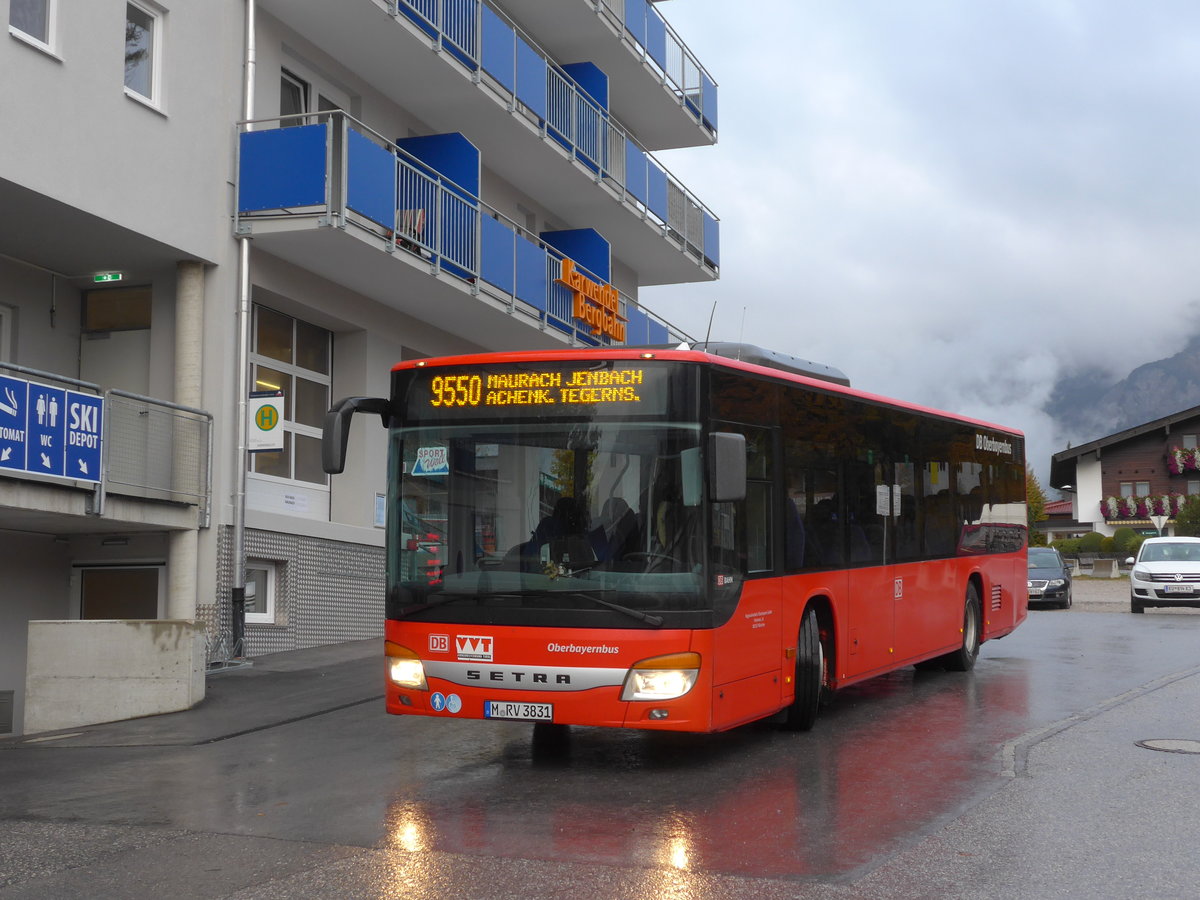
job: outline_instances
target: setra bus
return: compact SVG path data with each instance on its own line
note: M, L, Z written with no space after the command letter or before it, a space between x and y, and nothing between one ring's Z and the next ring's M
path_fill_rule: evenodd
M713 733L777 714L793 729L811 729L822 701L835 690L907 665L971 670L982 642L1009 634L1027 617L1024 438L1017 431L855 391L838 371L745 345L711 344L695 349L589 349L493 353L401 362L393 368L390 398L346 398L327 413L322 462L330 474L343 471L350 417L356 412L378 413L389 431L385 645L388 713Z

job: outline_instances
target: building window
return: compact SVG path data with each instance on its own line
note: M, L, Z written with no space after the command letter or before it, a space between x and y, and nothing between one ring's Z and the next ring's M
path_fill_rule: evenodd
M311 123L322 118L311 114L323 113L350 109L350 98L341 91L312 77L303 77L288 69L280 68L280 117L297 116L280 124L285 127Z
M1182 449L1197 449L1197 441L1198 435L1194 434L1186 434L1182 436Z
M1186 492L1188 496L1200 495L1200 480L1189 480L1187 483L1187 487Z
M98 333L147 329L151 327L152 309L152 290L150 286L142 286L91 291L84 292L82 308L82 329L84 333Z
M324 486L329 482L321 464L321 434L324 416L330 406L331 332L290 316L256 305L254 309L254 329L251 359L253 391L282 391L284 395L284 450L275 452L252 453L249 465L255 474Z
M298 116L308 112L309 96L309 87L308 83L287 70L281 70L280 89L280 117ZM291 118L280 122L283 127L294 126L304 124L304 120L300 118Z
M255 624L275 624L276 598L276 563L258 560L247 560L245 572L245 622Z
M165 571L163 566L112 566L108 567L80 567L80 618L85 620L106 619L156 619L161 617L160 590Z
M50 49L54 26L55 0L10 0L9 19L10 34L25 38L45 49Z
M125 85L126 93L158 105L160 97L161 14L139 2L128 2L125 31Z
M1121 497L1125 498L1138 497L1144 497L1150 495L1150 486L1148 481L1140 481L1136 482L1120 482Z

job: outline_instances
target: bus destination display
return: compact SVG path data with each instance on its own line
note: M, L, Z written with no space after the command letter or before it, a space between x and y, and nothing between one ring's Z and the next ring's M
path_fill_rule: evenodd
M664 407L668 372L665 367L655 367L555 368L551 365L540 368L524 367L518 370L490 368L423 372L416 377L413 393L409 395L409 409L420 417L485 409L514 412L536 410L551 414L564 408L599 405L630 408L639 412L654 412Z

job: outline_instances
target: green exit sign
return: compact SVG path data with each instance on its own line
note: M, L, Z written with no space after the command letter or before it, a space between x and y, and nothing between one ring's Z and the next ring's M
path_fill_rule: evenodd
M118 282L122 280L124 274L117 272L109 272L107 273L101 273L94 275L93 279L94 283Z

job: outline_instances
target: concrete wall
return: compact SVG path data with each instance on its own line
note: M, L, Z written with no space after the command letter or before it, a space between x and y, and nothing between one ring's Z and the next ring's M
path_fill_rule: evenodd
M193 622L164 620L70 621L31 621L28 625L28 655L24 718L24 733L50 731L188 709L203 699L205 663L204 631Z
M0 570L3 574L4 587L0 595L0 691L14 691L13 732L22 733L26 668L27 624L30 619L59 618L69 615L69 553L67 544L55 541L51 536L6 532L0 540Z

